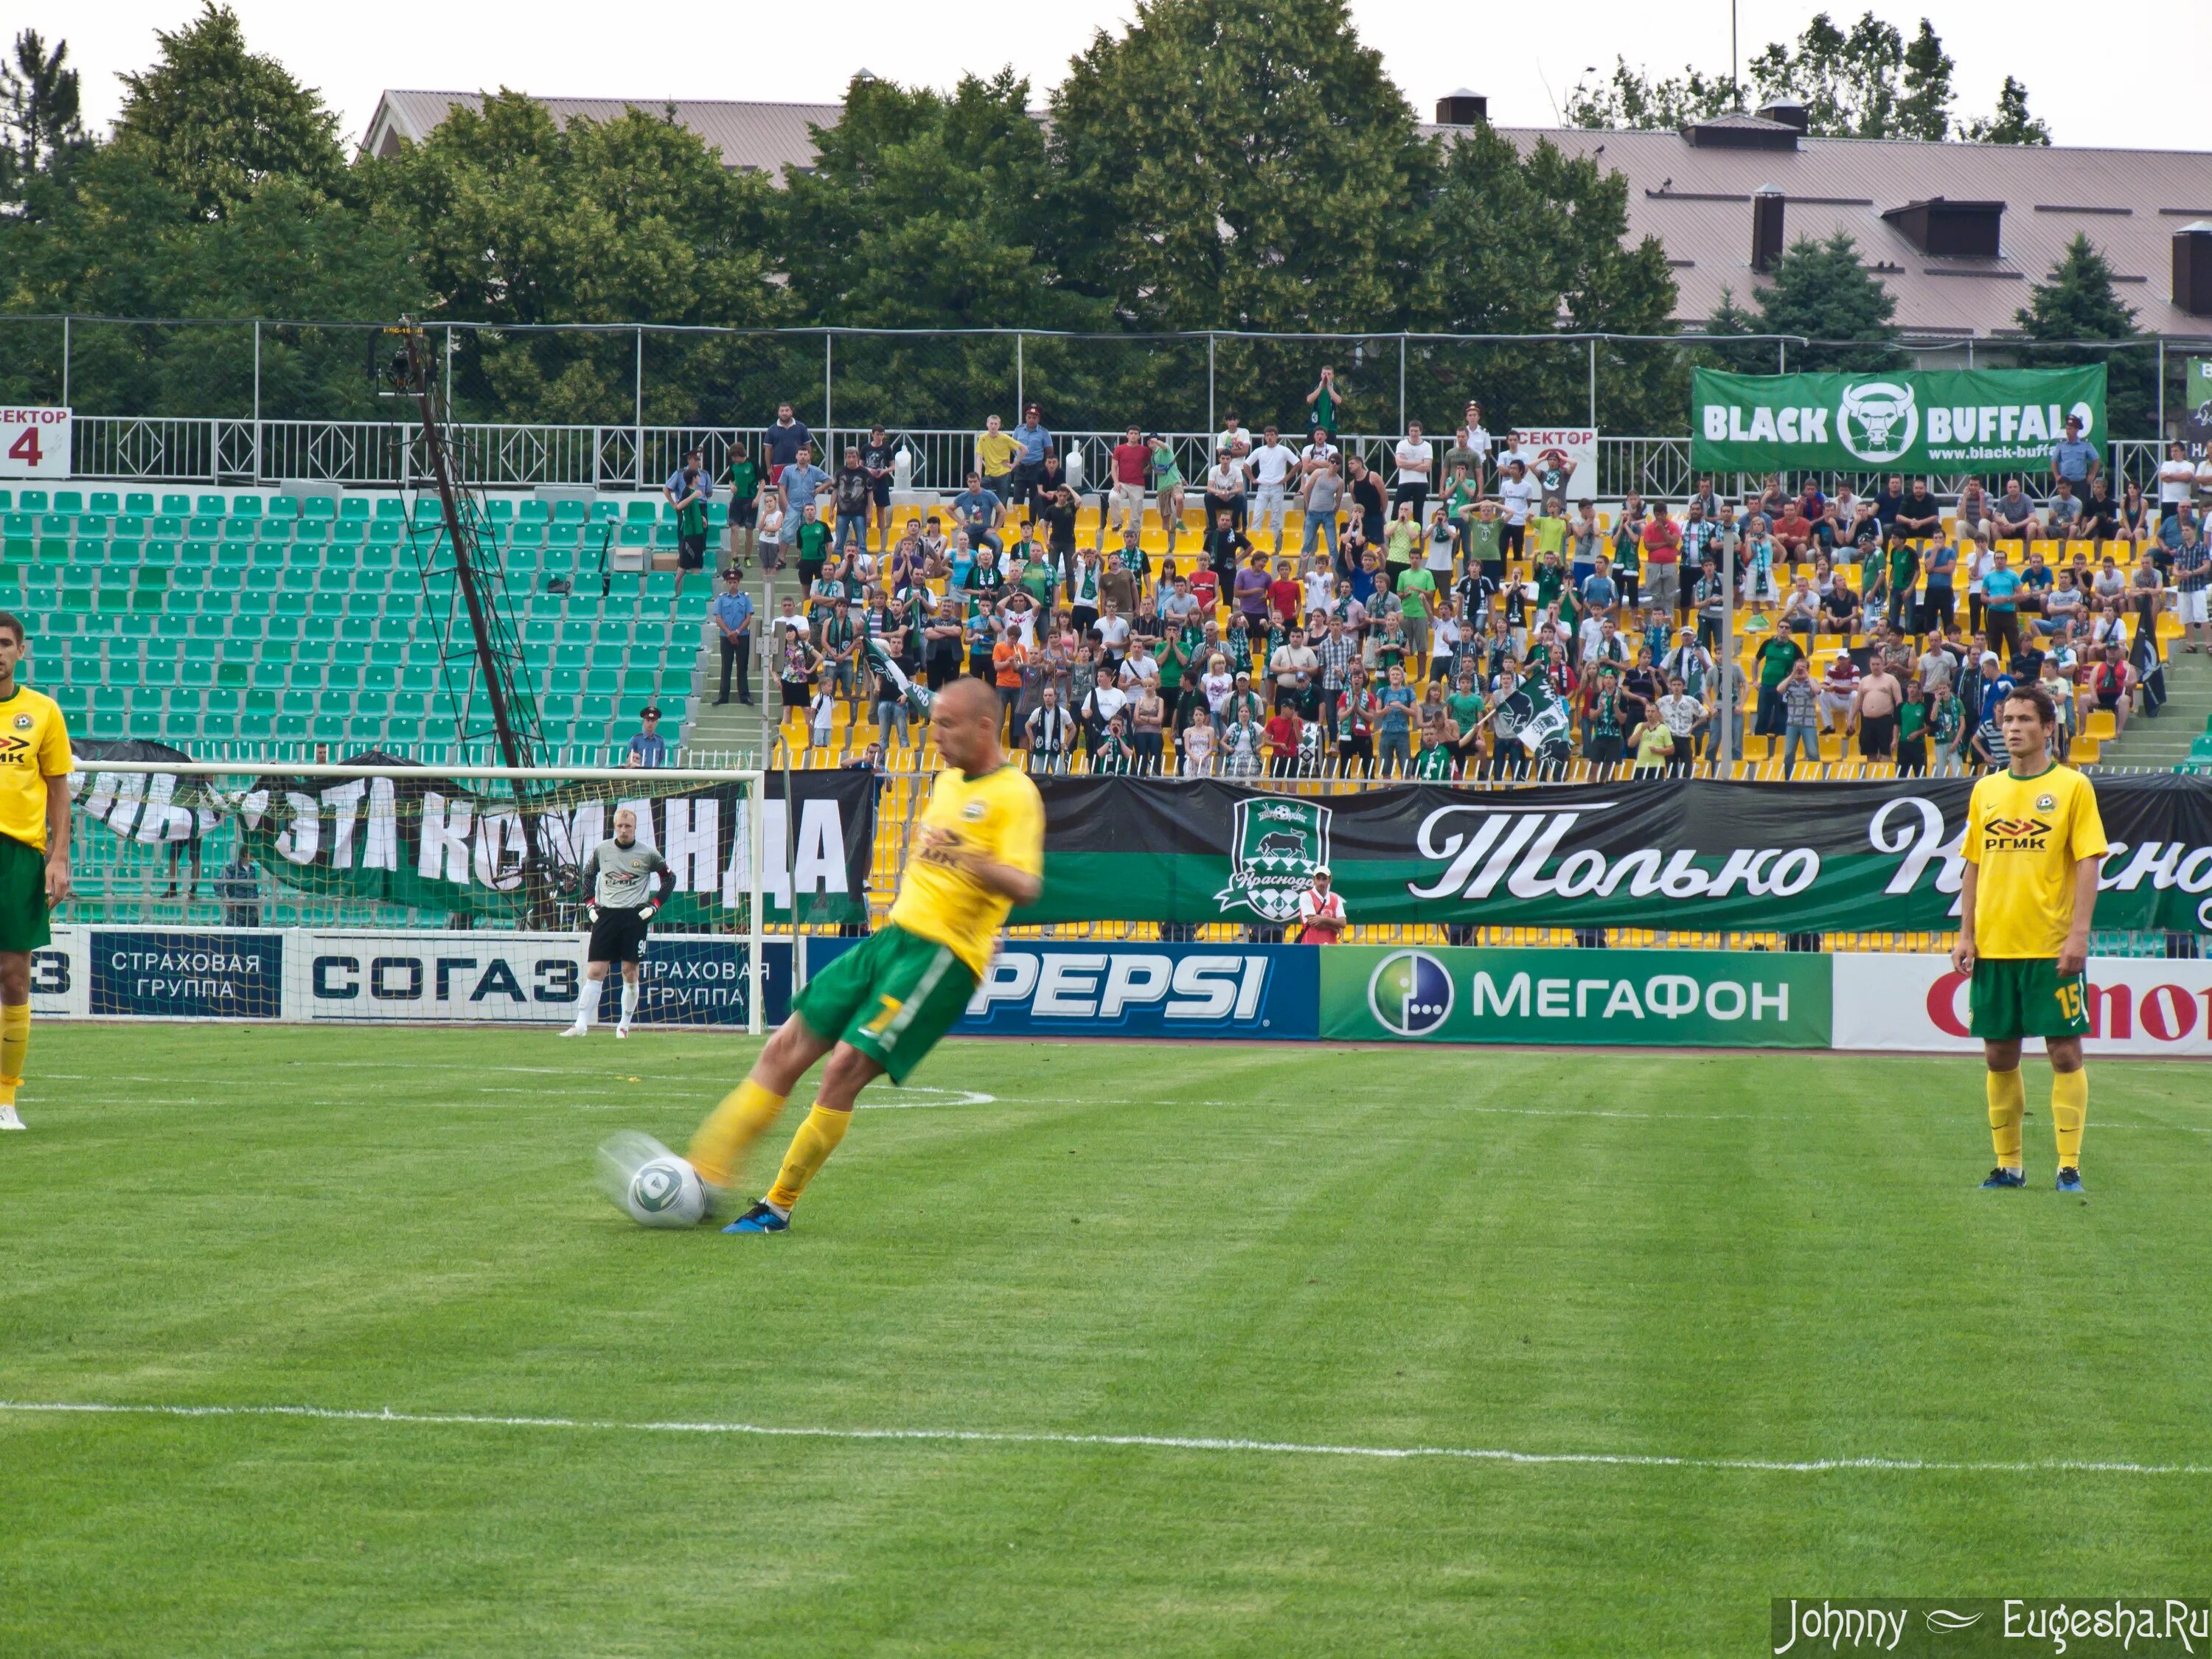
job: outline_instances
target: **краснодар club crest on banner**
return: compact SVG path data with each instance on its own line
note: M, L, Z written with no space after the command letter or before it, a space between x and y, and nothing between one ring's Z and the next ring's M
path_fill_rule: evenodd
M1242 905L1267 921L1283 923L1297 919L1299 896L1310 887L1316 868L1328 862L1331 809L1316 800L1255 796L1236 801L1232 834L1232 865L1227 886L1214 897L1225 910Z

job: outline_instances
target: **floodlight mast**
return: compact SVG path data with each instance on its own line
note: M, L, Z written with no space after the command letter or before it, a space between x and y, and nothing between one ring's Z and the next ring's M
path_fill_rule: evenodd
M484 555L478 535L479 514L461 510L465 487L457 481L428 333L411 318L403 317L395 332L402 337L404 394L415 399L419 410L426 465L440 499L444 530L453 554L455 581L467 611L475 660L502 764L520 771L539 765L544 745L534 698L523 692L519 684L520 646L509 640L494 584L504 582ZM535 783L517 778L514 787L526 845L522 874L528 909L538 926L550 925L558 896L533 807ZM449 618L441 644L441 668L457 732L465 745L471 738L468 699L453 673ZM434 623L440 620L431 583L435 551L416 558Z

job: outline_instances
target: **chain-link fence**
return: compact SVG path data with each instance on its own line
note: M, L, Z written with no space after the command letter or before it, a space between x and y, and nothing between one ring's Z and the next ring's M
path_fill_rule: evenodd
M1600 495L1680 495L1686 487L1690 373L1701 365L1760 373L1820 368L1873 373L1905 366L1999 368L2105 363L2114 472L2124 482L2153 482L2160 439L2181 429L2188 359L2212 354L2212 337L2062 343L1929 338L1899 346L1766 337L1290 335L1228 331L1170 335L1073 334L1007 331L737 330L631 325L434 325L441 381L479 483L500 487L547 483L649 488L693 446L761 428L785 402L832 450L880 424L915 452L918 487L956 489L988 416L1014 424L1029 402L1096 476L1109 446L1130 424L1177 438L1188 472L1206 463L1206 439L1236 413L1247 430L1309 431L1321 368L1333 369L1336 430L1374 454L1416 420L1432 435L1450 433L1475 399L1492 434L1526 426L1595 428L1601 434ZM81 475L218 483L320 477L339 484L404 484L410 405L381 389L381 325L0 316L0 398L76 410Z

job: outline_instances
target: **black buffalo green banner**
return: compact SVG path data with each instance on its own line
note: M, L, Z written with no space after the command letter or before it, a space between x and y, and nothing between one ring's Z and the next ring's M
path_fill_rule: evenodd
M521 805L503 783L445 778L385 754L351 756L345 763L380 769L362 779L246 775L222 778L100 771L100 760L184 761L186 757L155 744L79 744L78 810L108 834L151 848L234 835L247 858L288 888L319 896L399 905L460 919L520 919L526 903L522 867L533 838L561 898L578 899L577 872L623 806L637 812L640 835L670 863L675 884L658 921L663 927L716 929L739 924L750 887L747 792L740 783L658 784L648 769L619 781L556 781ZM764 921L784 926L795 920L808 926L864 921L876 816L876 780L862 769L769 772L763 818Z
M1698 470L1859 471L1873 469L1943 474L2025 471L2047 477L2052 446L2064 436L2063 422L2070 416L2082 420L2082 438L2101 448L2106 440L2105 367L2057 369L1926 371L1867 375L1813 374L1758 376L1697 368L1692 378L1692 465Z
M1478 790L1441 785L1392 786L1334 794L1273 793L1218 780L1039 779L1048 816L1044 881L1038 903L1015 915L1017 923L1113 919L1279 924L1291 921L1316 865L1327 863L1352 921L1833 932L1947 931L1954 926L1970 779L1793 784L1675 780ZM2097 780L2100 809L2112 844L2095 918L2100 928L2212 932L2212 778L2148 773Z

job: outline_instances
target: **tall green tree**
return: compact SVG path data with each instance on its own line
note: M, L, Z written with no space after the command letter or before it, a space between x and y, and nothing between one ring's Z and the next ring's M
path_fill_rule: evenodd
M1438 186L1421 217L1429 234L1414 293L1414 327L1443 333L1544 333L1554 331L1668 334L1677 290L1662 246L1651 237L1627 245L1627 189L1625 176L1540 141L1525 157L1510 141L1486 125L1459 135L1444 149ZM1468 396L1479 395L1493 427L1581 420L1589 405L1589 346L1564 340L1555 346L1424 342L1413 350L1408 411L1440 430L1456 418ZM1654 419L1677 419L1687 388L1671 370L1675 353L1607 343L1599 382L1607 401L1599 414L1607 425L1645 429Z
M1110 302L1069 286L1050 258L1048 216L1059 196L1042 125L1028 112L1029 83L1006 70L988 79L964 76L949 94L860 76L849 84L839 121L817 131L816 166L788 173L776 240L801 318L860 328L1098 330L1113 326ZM854 413L896 409L902 422L978 427L989 411L1009 412L1018 380L1016 345L1011 337L942 334L927 337L844 336L835 343L840 400ZM1064 407L1079 390L1067 374L1082 367L1064 349L1041 341L1034 385Z
M1960 135L1971 142L1999 144L2049 146L2052 138L2046 124L2029 112L2027 88L2008 74L2001 88L1995 114L1991 118L1977 118L1965 124Z
M1608 78L1595 86L1579 80L1569 91L1561 116L1567 125L1598 130L1673 131L1729 112L1741 106L1740 89L1731 76L1706 76L1701 70L1687 66L1680 76L1656 78L1619 57Z
M1407 260L1437 163L1403 95L1384 74L1380 54L1358 40L1344 0L1289 0L1259 7L1237 0L1141 0L1133 25L1121 35L1097 34L1053 96L1052 151L1060 173L1058 264L1137 329L1359 329L1393 325L1405 309Z
M9 60L0 63L0 204L21 201L29 184L82 149L88 143L82 122L79 72L67 66L68 42L58 40L50 51L37 31L27 29L16 35Z
M1792 370L1864 373L1904 367L1905 359L1896 349L1895 300L1866 268L1850 236L1840 234L1822 240L1801 238L1788 247L1757 299L1763 332L1801 337L1818 343L1789 348L1788 362Z
M185 198L201 218L221 218L270 179L291 179L336 198L348 176L334 115L314 89L301 85L275 58L249 51L240 21L230 9L205 0L200 15L176 32L158 32L159 56L145 71L122 76L127 91L113 142L161 183Z
M1761 104L1786 98L1803 105L1812 136L2008 143L2049 143L2048 129L2027 112L2027 89L2008 76L1995 117L1960 123L1954 119L1955 63L1925 17L1909 42L1896 27L1867 12L1846 30L1824 11L1814 15L1794 42L1771 42L1750 62L1748 97ZM1578 81L1569 93L1563 115L1569 125L1595 129L1674 130L1743 106L1732 77L1687 67L1678 76L1659 77L1619 58L1609 76L1596 84Z
M2077 234L2045 278L2031 290L2028 304L2016 312L2016 319L2031 342L2131 342L2119 349L2100 349L2093 345L2040 344L2023 349L2021 361L2030 367L2103 363L2107 367L2107 437L2154 436L2157 401L2157 357L2154 345L2136 327L2136 312L2118 297L2109 263L2084 234Z
M365 171L376 211L401 227L411 245L433 318L524 325L557 322L760 325L783 320L790 307L770 275L775 258L774 185L763 177L722 167L719 155L666 113L631 109L613 120L556 122L540 102L504 90L485 99L481 112L458 107L426 140ZM641 337L618 327L599 333L457 335L463 358L455 388L463 411L486 419L535 409L538 416L604 424L635 416L641 380L647 418L682 422L729 420L726 406L753 371L773 376L775 348L667 331Z

